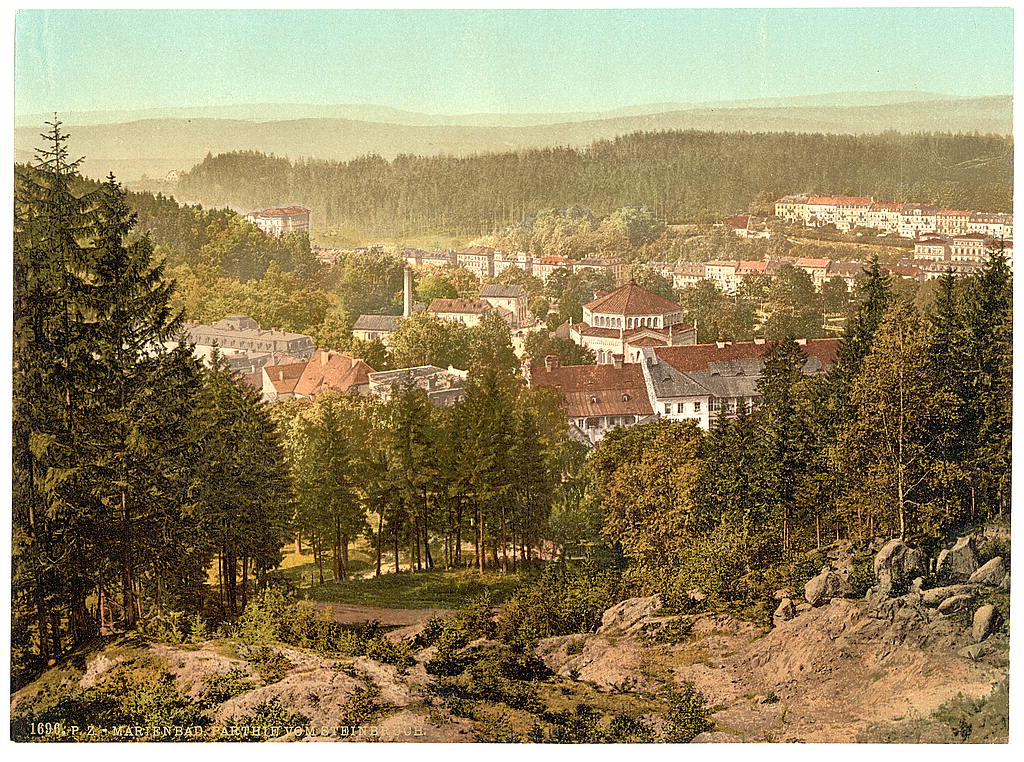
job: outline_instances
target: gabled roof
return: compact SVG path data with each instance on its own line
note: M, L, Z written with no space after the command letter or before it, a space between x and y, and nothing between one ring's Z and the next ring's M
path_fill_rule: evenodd
M555 388L562 395L562 406L569 417L582 417L616 415L652 415L654 411L648 396L641 366L634 362L617 367L613 365L591 365L563 366L550 369L543 367L533 368L531 372L531 387L546 386Z
M402 320L402 316L388 315L360 315L355 322L353 326L353 330L388 332L395 330L398 322Z
M437 313L462 313L481 314L490 311L491 307L488 303L480 299L469 299L457 298L453 299L439 298L434 298L427 309L428 312Z
M681 306L632 282L622 286L586 305L591 312L606 314L631 315L643 315L660 314L679 311Z
M368 384L368 374L375 371L362 360L339 353L318 350L306 365L295 386L294 393L299 396L312 398L321 393L330 390L336 390L346 393L352 391L353 387Z
M736 273L739 275L765 273L767 268L767 262L764 260L754 260L750 261L739 261Z
M292 394L308 363L303 361L297 363L268 366L263 367L261 377L265 376L272 383L278 395Z
M830 260L826 258L797 258L794 263L794 266L800 268L827 268Z
M311 210L303 206L293 205L292 206L253 211L249 212L247 216L252 215L263 217L283 217L303 215L309 214Z
M482 287L480 293L481 298L487 297L498 298L523 298L527 296L525 288L521 285L511 285L489 284Z
M898 212L902 210L903 204L902 202L876 202L871 204L869 211L893 211Z
M683 346L659 347L653 350L659 359L668 363L681 372L704 370L710 363L757 358L764 358L778 342L772 340L764 342L728 342ZM830 365L834 362L841 340L834 338L826 339L808 339L800 348L809 358L814 357L823 365Z

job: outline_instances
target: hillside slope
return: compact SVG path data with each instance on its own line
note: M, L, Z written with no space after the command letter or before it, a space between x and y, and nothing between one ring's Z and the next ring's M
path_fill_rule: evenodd
M84 167L85 174L102 175L111 170L127 181L146 175L161 175L173 169L188 169L207 154L239 150L256 150L281 156L343 160L371 153L390 158L399 154L456 155L557 146L584 146L596 140L638 131L693 129L723 131L815 132L856 134L889 131L974 132L1004 134L1012 132L1012 99L1008 96L856 106L708 107L547 124L504 125L442 124L424 125L393 123L386 110L377 117L388 121L323 118L258 121L211 118L164 118L74 127L70 130L78 153L87 157ZM23 161L38 141L38 127L26 126L15 129L16 158Z

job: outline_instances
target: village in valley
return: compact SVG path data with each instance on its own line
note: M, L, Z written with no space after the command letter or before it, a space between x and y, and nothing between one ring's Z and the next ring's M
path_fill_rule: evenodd
M382 742L565 744L1007 744L1010 740L1013 291L1012 17L1007 9L851 9L600 11L20 11L17 18L18 104L14 138L12 422L11 739L16 742ZM924 60L886 36L925 30L945 55ZM734 47L720 79L693 73L722 54L713 42L726 30ZM251 90L254 103L238 104L199 69ZM102 35L116 56L81 47ZM169 55L156 40L190 40ZM778 91L753 84L778 71Z

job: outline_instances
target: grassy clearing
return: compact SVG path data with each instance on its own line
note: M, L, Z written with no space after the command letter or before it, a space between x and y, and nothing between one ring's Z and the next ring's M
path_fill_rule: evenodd
M391 608L438 608L451 609L460 607L474 598L489 592L496 603L503 601L531 578L527 573L508 574L488 573L481 575L476 571L468 569L421 571L384 574L379 577L341 581L332 580L308 589L309 598L316 601Z

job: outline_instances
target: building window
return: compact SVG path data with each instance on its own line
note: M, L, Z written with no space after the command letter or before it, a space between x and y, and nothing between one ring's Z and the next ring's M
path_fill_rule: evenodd
M701 410L701 402L698 401L693 403L694 408L694 412L700 412Z

